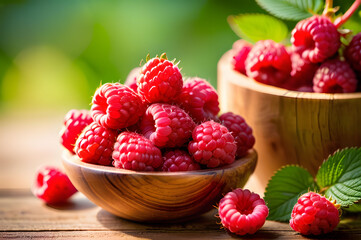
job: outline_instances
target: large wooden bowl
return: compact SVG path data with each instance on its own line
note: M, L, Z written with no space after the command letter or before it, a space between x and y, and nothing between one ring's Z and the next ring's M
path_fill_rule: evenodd
M243 187L251 174L254 170L257 162L257 151L251 150L247 156L236 161L231 165L216 169L169 173L165 172L139 172L85 163L75 156L68 152L64 152L63 157L63 162L66 172L74 186L88 198L97 205L110 212L120 217L131 220L143 222L182 221L199 215L211 210L224 193L239 187Z
M256 140L255 148L259 155L259 162L251 180L255 184L258 191L263 192L269 179L277 169L286 164L300 164L315 174L323 160L339 148L355 146L361 146L361 93L339 94L310 93L291 91L259 83L233 70L231 64L233 52L229 51L223 55L218 64L218 88L222 112L232 111L243 116L253 129Z

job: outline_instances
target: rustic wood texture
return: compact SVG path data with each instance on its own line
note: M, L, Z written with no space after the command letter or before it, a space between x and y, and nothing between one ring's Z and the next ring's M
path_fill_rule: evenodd
M222 112L230 111L242 115L253 129L256 140L255 148L259 155L259 162L251 179L253 189L262 194L269 179L277 169L287 164L298 164L306 168L315 174L325 158L339 148L361 146L361 129L358 125L361 121L361 93L341 94L326 94L295 92L259 83L233 70L231 65L232 51L227 51L218 63L218 88Z
M139 172L85 163L75 156L68 152L64 152L63 164L69 177L77 189L85 195L93 202L104 209L114 214L123 218L141 222L147 222L182 221L202 214L210 210L223 195L233 189L244 186L249 177L254 170L257 162L257 151L251 150L247 156L241 159L237 160L232 164L221 168L186 172L169 173L157 172Z
M0 239L27 239L31 238L52 239L126 239L233 239L238 237L220 228L219 219L215 216L217 212L215 209L193 220L180 223L168 223L158 224L150 223L146 224L138 223L122 219L104 210L92 203L82 194L78 193L65 205L50 206L43 203L34 197L29 190L24 189L12 190L0 189ZM247 239L306 239L291 229L287 223L282 223L270 221L266 221L265 225L254 235L243 237ZM322 239L361 239L361 217L355 217L352 219L344 219L333 233L320 237Z

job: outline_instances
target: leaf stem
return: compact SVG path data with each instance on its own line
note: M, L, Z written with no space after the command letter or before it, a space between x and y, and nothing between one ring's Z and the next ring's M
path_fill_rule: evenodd
M352 3L351 7L346 11L347 12L340 17L339 17L334 21L334 25L338 28L348 20L356 10L359 6L361 4L361 0L355 0L353 4Z
M332 9L333 4L333 0L326 0L325 5L324 11L323 11L322 15L325 15L325 17L328 13L328 11L331 7Z

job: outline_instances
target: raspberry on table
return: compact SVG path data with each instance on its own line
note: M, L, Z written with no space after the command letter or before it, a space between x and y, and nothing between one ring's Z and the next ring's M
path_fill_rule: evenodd
M134 124L135 124L144 113L145 111L145 107L140 96L127 86L123 85L119 83L106 83L96 90L95 94L92 101L91 114L94 120L100 125L106 128L118 129L125 128Z
M34 182L32 186L32 191L35 196L49 204L53 204L62 203L66 202L73 194L77 192L77 190L70 181L67 175L60 170L56 167L50 166L41 166L36 172L36 177Z
M245 63L247 57L252 47L252 45L244 40L242 39L238 40L233 44L233 49L232 49L234 53L232 64L235 70L243 74L246 74L246 70Z
M102 127L95 122L93 122L85 128L77 140L74 150L79 158L84 162L102 165L111 165L112 159L111 157L113 149L113 146L117 136L117 131L112 129Z
M203 165L205 165L209 168L213 168L233 163L235 159L236 149L237 151L237 146L233 136L232 135L225 126L213 121L207 121L197 126L193 131L192 136L193 140L189 142L188 149L189 152L193 157L195 161Z
M354 36L349 44L346 48L345 52L345 56L348 62L354 70L361 72L361 32Z
M177 98L181 92L183 84L183 80L180 71L177 66L166 58L165 53L160 57L156 57L149 60L142 68L139 76L137 80L138 88L138 93L147 103L163 102L167 103L171 102Z
M231 133L237 145L236 156L238 157L242 157L246 155L248 151L248 150L252 148L255 142L255 139L252 133L252 128L245 122L244 118L238 115L231 112L229 112L222 114L219 118L222 124L223 125L227 127L227 128Z
M290 57L286 49L282 44L276 43L271 40L259 40L253 47L249 53L245 63L247 76L254 79L259 82L275 86L281 86L283 82L289 79L291 70L291 62Z
M358 82L355 73L346 61L342 61L337 58L335 59L328 60L321 65L316 72L313 81L313 88L314 92L321 93L348 93L355 92L357 87Z
M299 232L304 235L318 235L327 233L333 231L339 223L340 219L338 208L334 204L324 197L317 193L309 192L302 195L298 200L298 201L293 208L290 221L290 225L295 231Z
M251 192L247 189L244 190L239 188L228 193L220 200L219 207L219 216L221 220L222 225L231 232L240 235L253 234L263 226L265 222L269 212L269 210L264 201L258 194Z
M306 59L313 63L318 63L322 62L331 57L336 53L340 46L340 34L335 26L327 17L323 16L313 16L297 23L295 27L292 32L291 42L295 51L301 54L302 58Z
M170 150L166 151L163 155L163 160L162 171L167 172L188 171L198 170L200 169L200 165L192 159L188 152L178 149L173 149L175 150Z
M64 119L64 125L61 131L60 132L60 141L63 146L67 149L74 154L75 154L74 149L75 144L78 137L86 126L90 124L93 120L88 110L81 110L71 109L66 115Z
M184 85L181 93L177 101L180 105L193 119L197 123L209 120L216 120L216 117L220 110L219 106L218 95L215 89L204 79L195 77L187 79Z
M131 132L123 132L119 134L114 145L114 150L112 154L113 162L113 166L117 168L139 171L153 171L161 166L162 162L162 157L160 149L153 145L151 141L143 136L139 134Z
M140 123L140 129L144 136L149 139L156 146L161 148L166 147L180 147L189 141L191 137L193 129L196 125L190 116L182 109L174 105L163 103L155 103L148 107L148 108Z

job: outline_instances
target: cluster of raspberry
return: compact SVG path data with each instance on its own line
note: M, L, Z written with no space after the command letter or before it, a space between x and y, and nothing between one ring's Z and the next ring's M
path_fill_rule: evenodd
M241 158L253 147L255 140L251 128L241 116L228 112L219 116L220 111L217 91L205 80L197 77L190 78L185 81L177 65L163 54L148 60L134 77L130 77L124 85L119 83L106 83L97 89L93 97L90 111L86 110L72 110L66 115L61 135L61 142L63 146L76 155L84 162L112 166L119 168L138 171L186 171L220 167L234 162L236 158Z

